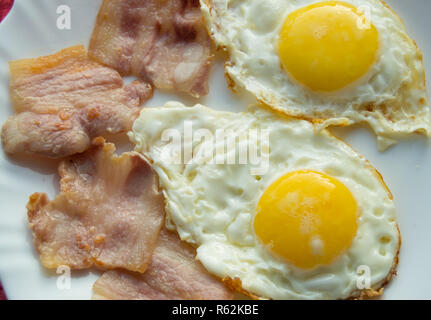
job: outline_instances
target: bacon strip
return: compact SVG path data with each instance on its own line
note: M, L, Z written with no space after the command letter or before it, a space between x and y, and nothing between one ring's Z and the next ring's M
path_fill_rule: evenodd
M217 300L221 299L225 300L233 298L233 293L219 281L207 273L203 267L195 258L195 250L191 247L180 240L176 234L162 229L159 238L158 244L154 252L151 263L147 270L144 274L133 273L124 271L114 270L106 272L96 282L93 287L94 292L93 299L128 300L151 300L155 299L160 300Z
M90 43L89 56L99 62L118 70L123 75L133 75L146 81L161 89L175 89L179 91L186 92L195 97L206 95L208 91L208 81L211 59L211 42L203 23L198 0L171 0L167 1L153 0L104 0L100 9Z
M157 178L149 163L136 152L125 153L120 156L115 155L115 148L113 144L105 144L103 138L96 138L88 151L65 160L60 164L59 171L61 178L61 192L53 201L49 201L46 194L36 193L31 196L27 206L29 223L33 233L35 246L45 267L53 269L63 264L75 269L87 268L95 265L105 268L122 268L134 271L144 272L147 268L154 250L164 217L164 199L157 186Z
M34 153L53 158L60 158L84 151L91 146L91 139L100 135L116 134L130 129L141 108L141 104L153 95L151 85L136 82L123 87L123 81L120 75L115 71L89 60L83 46L75 46L63 50L55 54L34 59L19 60L10 62L11 81L10 86L10 93L14 108L18 114L10 117L4 125L1 134L4 149L8 154L21 153Z

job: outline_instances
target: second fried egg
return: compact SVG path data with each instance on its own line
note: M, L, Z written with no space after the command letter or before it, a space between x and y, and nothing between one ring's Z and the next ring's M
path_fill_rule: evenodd
M158 175L166 200L166 210L172 227L176 228L181 239L197 246L197 257L209 272L223 279L239 279L243 289L258 297L276 299L337 299L358 296L365 292L377 292L389 279L396 265L400 241L393 198L378 173L360 156L348 146L324 130L318 131L309 121L288 119L261 108L252 108L246 113L235 113L215 111L203 106L186 107L179 103L169 103L161 108L144 108L134 124L131 136L137 150L151 160ZM363 271L368 277L368 288L358 285Z
M228 0L202 0L202 9L210 33L218 45L228 52L229 57L226 67L227 74L234 84L245 88L266 104L289 115L323 122L323 126L368 123L378 136L379 146L383 149L404 135L415 132L431 135L431 124L422 55L415 43L408 35L401 19L381 0L347 0L341 1L297 0L252 0L248 1Z

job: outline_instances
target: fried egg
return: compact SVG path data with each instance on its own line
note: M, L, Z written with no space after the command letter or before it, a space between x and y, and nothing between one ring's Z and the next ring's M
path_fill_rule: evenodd
M160 108L144 108L129 135L137 150L150 159L158 175L164 195L169 227L176 229L182 239L196 246L198 259L210 273L229 283L240 283L241 290L253 296L268 299L341 299L381 293L381 289L389 280L397 265L400 240L396 219L396 211L391 194L378 173L367 161L348 146L325 130L317 130L314 124L308 121L289 118L262 107L249 107L248 112L238 113L216 111L200 105L187 107L177 102L171 102Z
M408 34L402 21L386 4L379 0L355 0L333 1L303 0L251 0L247 1L231 0L201 0L202 11L210 34L218 46L226 51L229 57L225 67L227 77L231 85L246 88L262 102L288 115L319 122L325 127L332 125L344 126L356 123L366 123L377 133L379 148L383 150L405 135L416 132L431 136L431 123L422 54Z

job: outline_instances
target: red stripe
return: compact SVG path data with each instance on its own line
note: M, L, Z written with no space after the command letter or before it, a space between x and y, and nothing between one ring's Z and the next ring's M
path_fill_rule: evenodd
M0 0L0 22L5 18L10 11L14 3L14 0ZM0 300L7 300L6 295L2 286L1 281L0 283Z
M0 284L0 300L7 300L6 295L4 291L1 282Z
M10 11L14 3L14 0L0 0L0 22L5 18Z

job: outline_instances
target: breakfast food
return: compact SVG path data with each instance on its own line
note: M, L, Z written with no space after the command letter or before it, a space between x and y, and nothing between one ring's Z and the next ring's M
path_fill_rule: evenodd
M150 262L164 218L163 197L158 189L156 177L150 165L142 156L135 152L125 153L120 156L115 155L115 148L113 144L105 144L103 138L96 138L88 151L65 160L59 166L61 192L53 201L49 201L46 194L36 193L31 196L27 206L29 223L33 232L34 242L42 263L47 268L55 268L63 264L75 269L89 268L94 265L105 268L122 268L133 271L144 272Z
M3 126L1 135L4 151L10 154L21 153L31 153L54 158L60 158L84 151L91 146L91 139L101 135L107 135L119 133L129 130L140 109L141 104L152 96L152 88L147 84L135 82L123 87L123 80L117 72L88 59L84 46L75 46L60 51L53 55L31 59L18 60L10 62L11 79L10 84L10 94L14 109L17 114L10 117Z
M138 151L143 153L153 164L165 196L168 226L177 230L181 239L197 246L197 258L208 271L251 295L274 299L339 299L380 294L384 285L389 281L397 265L400 239L392 196L377 171L361 156L326 130L319 130L310 122L285 117L275 112L255 107L244 113L219 112L199 105L189 108L175 101L158 108L144 108L134 124L130 136ZM358 271L369 270L369 288L357 287ZM257 151L261 158L243 158ZM179 150L188 150L189 156L178 154Z
M366 123L377 133L380 150L384 149L405 135L416 132L431 136L431 122L422 56L414 41L410 39L402 21L386 4L379 0L355 0L333 1L308 0L304 1L257 0L245 1L218 0L201 0L203 14L210 33L219 47L227 51L229 57L225 69L232 86L244 87L262 102L288 115L323 123L322 127L333 125L348 125L356 123Z
M219 300L233 299L233 295L231 291L224 286L221 282L210 275L195 258L196 253L194 249L180 240L177 235L164 229L161 230L157 246L153 254L150 266L144 274L134 273L116 270L106 272L102 277L97 280L93 287L94 292L93 299L128 300Z
M10 96L16 113L3 126L1 136L7 154L24 153L64 159L59 166L61 192L51 201L45 193L33 193L27 205L28 220L36 249L44 268L67 266L73 269L99 268L105 272L93 285L93 299L181 300L242 298L235 291L254 299L359 299L380 296L396 272L401 241L392 194L377 171L368 161L325 128L365 123L376 133L379 148L383 150L409 134L418 133L431 136L431 119L422 54L408 34L401 18L381 0L102 0L87 52L83 46L69 47L49 56L10 62ZM152 96L153 88L186 93L196 98L206 96L213 53L211 38L226 54L225 72L228 84L234 92L244 88L257 98L258 103L242 113L216 111L201 105L189 107L177 101L158 108L140 108ZM115 155L115 146L103 139L131 130L129 134L136 151ZM141 80L125 85L122 76L132 76Z
M161 89L172 89L188 93L195 97L206 95L208 91L208 78L210 69L211 51L211 43L203 23L198 0L174 0L166 1L150 0L142 1L104 0L100 9L90 43L89 50L90 57L117 70L123 75L133 75L144 80Z

